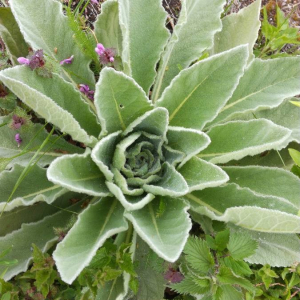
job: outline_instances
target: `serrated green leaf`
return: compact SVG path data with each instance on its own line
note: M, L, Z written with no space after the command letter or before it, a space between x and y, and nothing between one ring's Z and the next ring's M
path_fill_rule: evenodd
M194 237L190 237L187 242L184 249L184 253L186 254L186 260L192 268L196 270L202 274L206 274L213 267L215 263L213 258L210 252L210 250L205 240L203 240L199 238Z
M0 72L0 78L7 87L21 99L27 105L33 109L41 116L51 123L59 127L62 132L65 132L71 135L73 139L89 145L95 143L96 139L88 134L80 125L71 113L66 110L70 108L73 105L74 109L71 109L72 113L75 111L79 114L82 108L83 116L91 116L92 119L94 116L88 109L85 103L80 104L80 97L71 86L60 77L54 74L52 78L43 78L34 80L35 74L27 73L32 71L26 66L18 66ZM79 110L72 104L71 99L67 100L66 98L62 99L58 96L54 100L49 97L55 95L56 90L54 88L53 81L58 85L57 90L73 90L74 94L78 97L77 105L79 106ZM49 96L45 95L44 93L48 94L46 88L50 88ZM69 104L65 105L65 100ZM46 84L44 88L42 84ZM83 124L87 124L85 121Z
M226 267L222 266L218 275L217 276L218 281L222 284L239 285L244 288L253 293L254 293L255 289L255 288L251 283L250 281L241 277L234 275L231 270Z
M229 240L229 233L230 233L228 229L221 231L217 233L215 237L215 241L217 248L217 250L222 251L225 249Z
M58 158L52 162L47 171L47 175L48 179L56 184L64 187L70 190L81 193L85 193L89 195L96 196L106 196L111 195L105 183L105 177L91 158L90 155L90 151L86 151L86 153L82 155L76 154L70 155L66 155L62 157Z
M124 131L128 125L147 111L151 110L151 105L145 93L137 83L132 78L125 75L124 73L116 71L111 68L104 68L101 73L99 81L96 86L95 99L95 105L102 127L102 135L120 130Z
M20 0L12 0L10 3L11 8L22 33L23 33L25 39L35 50L42 49L50 58L58 63L62 60L74 55L74 63L70 64L66 69L69 73L62 71L63 75L69 80L73 80L78 83L83 83L94 86L94 77L92 72L89 68L90 60L83 55L73 38L73 31L69 28L67 18L63 15L62 6L60 2L52 0L33 0L29 2Z
M240 46L230 50L198 62L191 67L183 71L175 78L167 89L163 93L161 97L155 105L165 107L169 110L169 124L173 126L179 126L197 129L202 129L206 123L213 120L232 94L238 83L239 78L243 73L248 55L248 51L246 46ZM222 81L222 85L218 84ZM211 100L213 96L214 101Z
M222 285L224 286L220 286L220 290L222 291L221 295L220 300L239 300L244 299L244 297L241 291L239 291L232 286L230 285Z
M296 207L300 210L300 199L299 195L300 187L300 179L289 172L283 169L266 167L256 166L250 166L246 167L225 167L223 168L230 177L230 181L237 184L242 187L249 188L253 191L262 195L269 196L273 196L285 199L291 202Z
M249 56L249 61L254 58L253 52L253 48L258 36L258 32L260 27L259 15L260 17L261 0L257 0L257 1L242 9L237 13L233 13L222 18L222 30L216 33L214 37L214 43L212 52L215 54L222 52L243 44L248 44Z
M105 48L112 48L116 49L117 55L120 56L122 52L122 36L121 29L119 23L119 15L118 2L115 0L110 0L104 2L101 6L101 14L99 14L97 19L94 24L94 31L98 41L103 44Z
M53 202L56 198L66 193L68 191L59 185L56 185L48 181L46 174L46 170L36 165L34 165L28 174L20 184L17 189L14 193L9 203L8 201L12 192L17 181L21 175L25 168L16 164L10 171L4 171L0 173L0 188L1 192L0 201L0 212L5 211L10 211L17 207L22 206L29 206L40 201L44 201L49 204Z
M258 246L256 241L254 240L249 236L245 234L235 233L231 233L227 247L232 257L233 258L237 260L241 260L250 256L254 254L257 247Z
M194 276L188 275L180 282L175 284L170 285L170 288L178 293L186 295L189 294L198 294L202 295L208 292L210 288L209 285L209 280L207 279L200 279ZM200 282L208 284L206 285L208 286L199 285L199 281Z
M169 126L167 134L168 145L173 149L184 153L185 155L184 159L180 163L179 167L183 166L190 158L197 154L204 149L209 145L210 141L209 137L204 133L200 131L188 128L178 127Z
M208 147L201 152L198 157L207 159L213 163L225 163L233 159L237 160L249 155L253 156L253 155L258 154L267 150L274 149L280 150L282 148L282 144L291 133L290 130L277 125L272 122L265 119L258 119L260 120L242 121L234 121L226 123L222 125L218 125L214 127L207 133L211 140L211 142Z
M236 89L231 97L213 122L207 125L219 123L231 118L238 113L253 112L258 110L274 108L280 104L285 99L299 94L300 90L299 80L300 80L300 57L288 57L269 60L265 60L255 59L246 70L243 76L242 76ZM282 72L274 72L274 70L282 70Z
M123 216L124 210L115 198L103 198L96 203L90 206L79 216L78 220L61 243L57 247L53 254L57 267L62 279L67 283L71 284L83 269L85 267L90 263L97 250L105 241L109 237L115 234L126 230L128 225ZM79 240L81 244L77 244Z
M10 55L11 60L13 64L17 64L17 57L26 57L28 53L28 47L21 33L17 23L9 7L0 7L0 35L3 40Z
M182 166L178 171L183 176L187 183L189 187L189 192L196 190L200 190L204 189L208 187L212 187L221 185L228 181L229 177L227 175L222 169L217 166L203 160L197 157L192 157L189 161Z
M125 217L131 221L135 229L141 238L161 257L170 262L176 261L182 251L188 237L188 233L191 227L191 222L188 217L187 210L189 207L186 203L179 199L173 199L168 197L164 197L164 201L166 205L166 209L162 218L156 218L155 213L159 207L160 197L156 197L151 203L139 210L125 213Z
M123 36L123 43L122 60L125 73L132 77L143 89L147 94L156 76L156 65L159 60L169 37L169 33L165 26L167 14L163 8L160 0L155 0L143 2L136 0L127 1L125 0L119 0L119 16L120 24ZM143 51L141 51L141 45L145 46Z
M164 90L170 83L173 78L180 72L178 65L185 70L191 63L199 58L204 50L212 47L214 34L221 29L221 25L220 16L225 2L224 0L210 1L211 0L197 1L186 0L181 2L181 10L179 18L169 42L162 56L157 77L156 80L152 98L155 103ZM186 50L186 45L189 45L189 51Z
M32 242L44 252L50 248L57 239L52 226L63 227L67 225L69 221L73 210L76 214L80 209L80 203L74 206L70 206L68 211L61 210L54 214L34 223L27 224L23 224L21 228L5 236L0 238L1 247L6 248L12 245L14 246L6 259L18 259L18 264L10 267L4 275L4 279L7 280L20 273L26 271L30 263L32 254L31 248ZM6 267L0 266L0 273L2 273Z
M231 257L225 257L224 259L224 263L226 267L230 268L236 275L241 276L249 276L253 273L248 264L241 260L236 260Z

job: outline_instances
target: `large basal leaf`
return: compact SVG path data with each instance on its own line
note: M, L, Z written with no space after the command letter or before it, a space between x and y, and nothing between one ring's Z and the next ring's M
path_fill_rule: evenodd
M125 296L124 293L124 285L123 278L124 277L120 276L119 277L111 281L105 282L104 286L102 286L98 289L97 294L95 300L123 300Z
M279 126L268 120L261 119L248 121L234 121L215 126L207 133L211 140L211 142L208 147L201 152L198 157L207 159L213 163L225 163L231 160L238 160L248 155L252 156L271 149L275 149L280 150L282 147L282 143L290 136L291 132L289 129Z
M10 55L11 60L13 64L17 64L17 57L26 57L28 53L28 47L21 33L17 23L9 7L0 7L0 35L3 40Z
M100 74L100 78L96 86L95 100L95 104L102 126L103 134L111 133L120 130L125 130L128 125L147 111L151 109L151 105L145 93L137 83L131 78L121 72L118 72L111 68L105 68Z
M300 210L300 179L292 173L283 169L277 168L272 168L257 166L247 166L243 167L225 167L223 168L230 177L230 181L239 185L239 186L249 188L253 191L262 195L269 196L273 196L285 199L291 202L296 207Z
M166 16L167 15L162 6L162 2L159 0L146 1L134 0L129 1L125 0L119 0L119 16L120 24L123 36L123 43L122 60L125 73L134 78L135 80L144 90L147 94L156 76L156 65L159 60L165 46L169 37L169 33L165 26ZM141 51L141 46L144 49Z
M254 57L253 52L253 48L258 36L258 32L260 27L260 22L259 18L260 16L261 0L256 0L255 2L241 10L237 13L233 13L222 18L222 30L216 33L214 37L214 43L212 51L213 54L219 53L230 49L240 45L247 44L249 52L249 60L252 60Z
M30 74L27 66L21 66L5 70L0 73L0 78L5 85L27 105L37 112L40 116L44 118L49 122L59 127L62 132L65 132L71 135L73 139L89 145L95 143L96 138L88 135L88 134L80 125L73 115L65 109L69 109L71 102L66 107L64 102L60 103L54 101L60 98L53 99L27 84L27 78ZM54 82L58 85L58 89L62 90L70 88L59 76L55 76L48 82L49 90L54 89L50 95L55 92ZM84 103L80 104L79 100L76 104L82 109L83 115L86 116L94 117L92 113L88 112L88 108L84 106ZM77 110L77 114L80 112L75 108L70 110L73 112ZM68 97L62 100L66 102ZM69 96L76 95L75 91L74 89L74 94ZM33 81L29 83L33 85ZM72 102L72 99L68 100Z
M102 246L106 239L113 235L126 230L128 226L123 216L124 211L123 207L119 204L118 200L110 197L111 198L103 198L96 203L90 206L82 213L80 215L77 221L64 239L57 247L53 254L57 267L62 279L67 283L71 284L85 267L90 263L98 248Z
M242 74L248 57L248 51L246 46L240 46L233 49L211 57L195 64L191 67L183 71L173 80L171 84L164 92L155 105L166 107L169 112L169 124L173 126L179 126L197 129L202 129L206 123L214 119L230 97L235 89Z
M121 55L122 47L122 34L121 29L119 23L119 15L118 2L115 0L108 0L101 4L101 13L98 17L94 25L95 30L94 31L98 41L103 44L105 48L114 48L119 56Z
M9 211L4 211L0 217L0 236L5 236L5 235L21 228L22 224L36 222L59 211L60 210L68 207L73 203L80 201L81 197L82 198L87 196L80 194L72 192L66 192L49 205L49 204L43 201L41 202L35 202L33 206L19 206Z
M13 194L12 199L10 196L14 188L17 181L21 176L25 168L16 164L13 169L8 171L4 171L0 173L0 188L1 192L0 199L0 212L4 211L8 211L13 209L19 206L28 206L40 201L44 201L48 203L52 203L55 199L65 193L66 193L66 189L63 188L59 185L55 185L47 180L46 171L47 170L35 165L31 168L30 171L21 183ZM12 201L7 202L10 198Z
M46 78L39 76L29 68L25 66L13 69L9 69L3 72L4 76L19 82L27 87L44 95L52 100L61 108L69 112L76 120L79 123L81 128L85 130L89 134L98 137L101 129L96 116L91 110L89 106L81 97L81 93L75 89L73 85L65 80L57 74L53 74L51 78ZM24 96L24 92L17 89L16 92L17 95L22 101ZM39 103L34 108L37 112L39 108Z
M183 69L189 66L191 63L199 58L204 50L212 47L214 34L221 29L222 24L221 23L220 17L223 7L226 2L225 0L217 0L213 1L209 0L196 1L190 0L184 0L181 4L181 13L170 40L163 54L155 84L154 90L152 96L154 103L158 99L164 90L170 83L175 76Z
M179 166L180 167L186 163L190 158L197 154L204 149L209 145L210 141L209 137L204 133L200 131L188 128L178 127L169 126L167 134L168 145L173 149L184 153L185 155L184 159L181 162Z
M27 166L30 160L42 144L47 137L48 133L39 124L35 124L30 127L30 129L20 133L22 140L22 142L19 148L14 135L18 132L6 126L0 127L0 171L3 169L12 167L16 162L20 165ZM55 136L50 137L48 143L37 157L39 165L44 166L48 164L56 158L68 153L82 153L83 149L66 142L63 138L59 138Z
M5 236L0 238L1 249L7 249L13 246L13 248L5 258L8 260L13 259L17 259L18 263L8 269L4 276L5 281L22 272L26 271L31 260L32 252L31 248L33 243L44 252L48 250L54 243L58 239L52 227L65 227L69 222L72 215L72 211L75 213L80 210L80 203L70 207L69 206L68 211L62 210L37 222L28 224L23 224L21 228ZM2 274L7 267L0 264L0 273Z
M277 124L292 130L291 136L290 136L284 141L283 146L285 146L292 141L300 143L300 128L299 124L300 116L300 108L292 104L289 100L298 100L298 98L293 98L291 99L285 100L282 104L277 107L272 109L268 109L256 112L255 111L255 116L259 118L263 118L268 119Z
M189 192L196 190L201 190L208 187L212 187L219 186L227 182L229 178L225 172L219 167L196 157L192 157L189 161L184 164L178 171L183 176L187 183L189 187Z
M249 235L250 237L258 242L258 247L255 253L249 257L248 256L245 260L252 264L261 264L263 265L268 264L275 267L288 267L292 265L300 260L300 241L299 237L295 234L287 234L265 233L252 231L231 225L230 227L234 232L237 231Z
M70 73L64 72L64 74L68 79L77 83L83 83L94 86L94 77L92 72L89 68L90 60L83 55L73 37L73 33L68 24L67 18L63 15L61 2L51 0L33 0L29 1L23 0L11 0L10 5L13 13L26 41L36 50L41 49L49 56L49 58L59 63L62 60L74 55L74 59L72 64L67 66L66 70Z
M153 201L143 208L137 211L127 212L125 213L125 217L132 222L134 228L142 239L161 257L170 262L176 261L181 253L188 237L188 233L191 228L191 223L186 210L190 208L186 203L179 199L174 199L167 197L157 197ZM159 208L161 201L162 201L165 208L163 212L159 212Z
M218 116L209 126L233 117L238 113L252 112L268 108L273 108L277 106L285 99L296 95L300 93L300 57L289 57L285 58L282 58L266 60L255 59L246 70L244 75L241 79L234 93L227 103L222 109Z
M56 159L50 166L47 171L47 175L48 179L56 184L64 187L70 190L77 192L84 193L95 196L106 196L110 195L109 191L106 186L105 182L105 178L103 174L99 169L90 156L90 151L88 151L82 155L75 154L71 155L67 155Z

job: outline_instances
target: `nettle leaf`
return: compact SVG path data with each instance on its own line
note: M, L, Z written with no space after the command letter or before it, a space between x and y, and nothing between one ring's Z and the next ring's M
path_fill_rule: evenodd
M276 107L285 99L299 94L300 90L299 79L300 81L300 57L289 57L285 58L282 58L266 60L255 59L246 70L233 94L214 121L206 126L228 120L238 113L252 112L263 109ZM280 72L274 72L274 70L283 70Z
M0 7L0 35L3 40L10 55L11 60L13 64L17 64L17 57L26 57L28 53L28 47L21 33L17 23L9 7Z
M156 211L158 210L161 197L156 197L153 201L143 208L137 211L127 212L125 213L125 217L132 222L134 228L142 239L161 257L170 262L176 261L181 253L188 237L188 233L191 228L191 223L186 210L190 208L186 203L179 199L174 199L166 197L163 197L163 201L165 202L166 208L162 216L158 218L156 216Z
M131 76L143 89L147 94L156 76L156 65L159 60L169 37L169 33L165 26L167 14L163 8L160 0L142 2L138 0L133 0L129 1L125 0L119 0L119 16L120 24L123 36L123 43L122 60L125 73ZM143 51L141 51L141 45L144 45Z
M242 260L236 260L229 256L224 258L224 262L225 266L231 269L236 275L243 276L249 276L253 273L248 264Z
M70 113L87 133L96 137L99 135L101 128L94 113L90 109L89 105L81 97L81 93L75 89L73 85L65 80L57 74L53 74L51 78L46 78L38 75L26 66L22 66L13 69L9 69L3 72L4 76L19 82L27 88L43 95L49 98L62 109ZM22 100L27 98L23 90L17 89L15 94ZM39 101L33 107L37 112L39 109Z
M208 187L213 187L218 186L223 184L229 180L228 176L222 169L215 165L196 157L193 157L179 169L179 173L183 176L187 183L189 187L189 192L196 190L200 190L204 189Z
M248 57L248 51L246 46L240 46L230 50L198 62L191 67L183 71L175 78L167 89L163 93L161 97L155 105L165 107L169 110L169 124L173 126L179 126L197 129L202 129L206 123L213 120L232 94L236 87L241 76Z
M291 202L296 207L300 210L300 199L299 195L300 187L300 179L294 175L290 172L283 169L257 166L248 166L246 167L225 167L223 168L229 176L231 182L235 183L242 187L246 187L257 193L268 196L273 196L285 199Z
M188 128L178 127L169 126L167 134L168 145L173 149L181 152L185 154L185 158L180 162L179 168L185 164L191 158L209 145L210 141L209 137L204 133L200 131Z
M110 195L109 191L106 186L105 182L105 178L103 174L99 169L90 156L90 151L86 151L86 153L82 155L77 154L69 155L64 156L56 159L49 167L47 171L47 176L49 180L55 183L68 189L76 192L85 193L89 195L98 196L106 196Z
M118 2L115 0L108 0L101 4L101 14L99 14L97 19L94 25L95 30L94 31L98 41L103 44L107 48L112 48L116 49L117 55L120 56L122 52L122 34L121 29L119 23L119 13Z
M288 201L281 198L261 195L257 194L246 188L241 188L235 184L228 184L222 187L210 188L200 191L196 191L186 196L185 199L189 200L191 205L191 209L196 212L207 216L215 220L226 222L231 222L242 227L253 230L267 232L290 233L300 232L300 217L297 216L298 208Z
M39 124L35 124L30 127L30 130L24 130L21 134L22 142L19 147L15 140L16 131L6 126L0 127L0 155L6 162L4 168L10 168L16 163L23 166L27 166L30 160L42 144L47 137L48 133ZM59 139L55 136L50 137L48 143L42 151L37 157L38 160L37 165L44 166L48 164L56 158L61 156L65 153L83 152L83 149L72 145L61 138ZM1 164L0 169L1 171Z
M55 185L48 181L46 174L46 170L36 165L31 168L30 171L21 183L13 194L11 201L7 202L8 201L17 181L20 177L25 168L19 165L15 164L13 168L8 171L4 171L0 173L0 188L1 192L0 201L0 212L5 211L9 211L19 206L28 206L40 201L44 201L50 204L58 197L64 194L67 190L63 188L59 185Z
M207 244L205 240L195 237L190 237L187 242L184 249L185 257L190 266L199 272L205 274L213 267L215 263L213 258L210 252L210 249Z
M220 20L220 16L225 2L224 0L210 1L211 0L197 1L186 0L181 2L181 10L179 18L169 42L162 56L152 96L154 103L159 98L164 90L170 83L175 76L183 69L187 68L191 63L199 58L204 50L210 48L213 43L213 38L215 33L220 30L222 25ZM187 51L186 45L189 46Z
M95 99L95 106L102 125L103 135L120 130L125 130L129 124L149 110L151 110L151 105L145 93L137 83L130 77L121 72L116 71L112 68L104 68L101 73L99 81L96 86Z
M9 268L4 275L4 280L10 280L14 276L22 272L26 271L31 260L32 252L31 247L33 243L44 252L48 250L55 242L57 238L53 229L53 223L57 227L65 227L68 223L72 214L70 212L74 211L76 214L80 209L80 203L68 208L68 211L62 210L37 222L28 224L23 224L21 228L5 236L0 238L1 247L4 249L14 246L6 258L9 259L17 259L19 263ZM3 272L6 268L6 266L0 266L0 273L3 274Z
M258 245L256 241L254 240L248 235L240 233L236 232L238 233L231 233L227 247L232 257L233 258L237 260L241 260L254 254L256 249Z
M0 72L0 78L5 85L14 93L27 105L36 111L41 116L51 123L59 127L61 131L65 132L71 135L73 139L89 145L95 143L96 138L88 135L88 134L80 125L73 115L65 109L69 109L70 106L65 107L65 102L68 98L64 98L62 103L55 103L60 98L52 99L44 94L44 88L40 91L31 86L35 82L39 82L34 80L27 82L27 76L30 76L30 69L26 66L19 66ZM53 81L58 85L58 90L63 91L64 89L68 89L67 83L57 75L55 76L47 83L50 91L55 88ZM81 106L79 100L77 103L82 110L85 117L89 116L94 119L92 112L87 112L88 108L84 106L83 102ZM71 111L77 111L79 114L79 110L73 105L75 107ZM75 91L74 89L74 94L69 96L76 95ZM52 90L54 94L56 90ZM83 124L87 124L85 121ZM44 86L45 81L42 86Z
M222 52L243 44L248 44L249 56L249 61L254 58L253 52L253 48L258 36L258 32L260 27L260 22L259 18L260 16L261 0L257 0L257 1L242 9L237 13L233 13L222 18L222 30L216 33L214 37L214 42L212 52L214 54Z
M255 288L251 283L251 282L244 278L236 275L232 273L232 271L228 268L224 266L222 266L218 275L217 276L218 281L222 284L228 284L232 285L233 284L238 285L244 288L253 293L255 292Z
M291 134L290 130L277 125L270 121L263 119L245 121L233 121L220 125L215 126L207 133L211 140L211 142L208 147L201 152L198 157L207 159L212 163L225 163L231 160L237 160L249 155L253 156L253 155L258 154L267 150L274 149L280 150L282 147L282 142Z
M35 49L33 50L43 49L50 59L54 60L58 63L62 60L74 55L74 62L67 67L68 74L65 70L62 71L65 77L70 81L74 81L78 83L84 83L93 86L95 81L92 71L89 68L90 60L84 56L73 38L73 31L69 28L67 18L63 15L61 3L53 0L33 0L29 2L21 0L11 0L10 5L13 13L26 41Z
M63 280L68 283L71 284L84 268L90 263L98 248L102 246L106 239L111 236L120 232L127 230L128 225L123 216L124 210L117 200L113 198L103 198L96 203L91 205L79 216L78 220L61 243L57 247L53 254L59 272Z

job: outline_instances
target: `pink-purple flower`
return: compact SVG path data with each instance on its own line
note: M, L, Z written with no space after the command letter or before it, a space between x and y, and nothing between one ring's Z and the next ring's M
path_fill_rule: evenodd
M98 1L99 0L92 0L90 1L94 4L99 4Z
M94 91L92 90L90 90L89 86L84 84L80 84L79 87L80 92L81 92L86 95L89 99L94 100Z
M181 282L184 278L184 276L178 271L177 271L171 267L169 267L169 269L165 272L164 277L165 281L166 280L170 283L177 283Z
M15 140L18 144L18 146L19 148L22 142L22 138L21 138L19 133L18 132L15 136Z
M29 58L21 57L20 57L17 59L20 64L28 65L32 70L36 69L40 67L43 67L45 63L44 59L43 50L37 50L31 55L27 57Z
M60 60L60 65L69 64L71 64L73 61L74 55L72 55L72 56L68 58L61 61Z
M12 128L16 130L20 128L20 127L26 123L26 119L21 117L17 115L13 115L12 120L11 128Z
M113 48L106 48L100 43L98 43L96 48L95 49L96 53L98 54L100 58L100 62L103 64L107 64L115 62L114 61L114 57L116 54L115 49Z

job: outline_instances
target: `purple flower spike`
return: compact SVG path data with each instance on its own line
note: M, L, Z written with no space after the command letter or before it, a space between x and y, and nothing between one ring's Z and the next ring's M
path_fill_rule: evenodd
M95 49L95 50L99 56L103 55L103 54L105 51L105 47L100 43L98 43L96 48Z
M30 61L30 60L24 57L20 57L16 60L21 64L29 65Z
M21 139L20 134L16 134L15 136L15 140L18 144L18 146L19 148L22 142L22 137Z
M92 0L90 1L94 4L99 4L98 1L99 0Z
M94 100L94 91L92 90L90 90L89 86L84 84L80 84L79 86L80 88L79 87L80 92L81 92L87 96L90 100Z
M60 62L61 65L67 64L71 64L73 61L74 56L72 54L72 56L68 58L61 61Z
M181 282L184 278L184 277L180 272L173 269L174 268L169 267L168 272L167 270L165 274L164 275L164 279L168 281L170 283L177 283Z
M43 50L37 50L29 59L29 66L32 70L36 69L40 67L43 67L45 63L44 59Z

